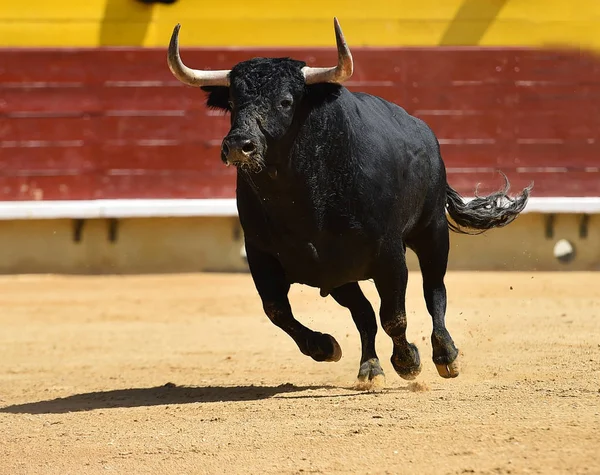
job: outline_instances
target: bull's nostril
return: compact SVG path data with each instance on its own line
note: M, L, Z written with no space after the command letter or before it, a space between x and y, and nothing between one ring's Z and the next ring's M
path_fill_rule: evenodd
M227 157L229 154L229 147L225 141L222 143L222 147L221 149L224 156Z
M251 141L246 141L248 142L245 142L242 148L243 153L247 155L248 155L255 151L257 149L256 148L255 144Z

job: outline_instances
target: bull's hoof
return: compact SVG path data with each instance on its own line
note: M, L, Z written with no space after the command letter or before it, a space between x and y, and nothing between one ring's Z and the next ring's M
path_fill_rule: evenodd
M398 354L396 346L391 358L391 362L395 370L400 377L406 380L413 380L420 374L422 367L418 350L414 344L408 344L408 351Z
M376 357L368 360L361 364L358 375L357 379L360 381L364 381L371 380L375 377L381 375L385 375L379 361Z
M440 376L444 378L456 378L459 374L459 370L458 359L455 359L454 361L448 364L435 364L437 370Z
M385 388L385 376L378 359L376 358L372 358L361 364L354 389L361 390L373 390Z
M432 334L431 339L433 351L433 361L440 376L444 378L456 378L459 374L459 369L457 361L459 352L447 330L444 327L443 329L434 331Z
M316 361L321 362L336 362L340 360L342 356L342 351L340 346L332 335L315 332L307 341L308 354Z

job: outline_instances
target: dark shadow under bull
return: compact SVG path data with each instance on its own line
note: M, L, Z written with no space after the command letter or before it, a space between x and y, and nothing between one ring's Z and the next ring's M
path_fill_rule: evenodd
M237 206L244 233L249 269L269 319L293 338L302 353L318 361L339 361L342 350L333 336L310 330L295 319L287 295L292 282L320 288L322 296L330 295L341 305L349 309L361 337L362 347L358 383L382 385L385 379L375 348L377 325L374 310L360 289L358 281L373 279L381 299L380 314L381 326L393 341L392 365L402 378L414 379L422 369L418 349L406 339L407 323L405 301L408 273L405 258L406 246L417 254L423 278L423 293L433 321L432 342L433 360L442 378L458 376L457 350L445 324L447 299L444 282L449 250L449 230L466 233L479 232L511 223L527 204L530 187L514 198L507 196L508 180L504 190L466 203L448 184L438 141L429 126L397 105L372 95L350 92L340 84L353 73L352 57L338 23L334 20L338 50L338 65L330 68L310 68L303 62L287 58L256 58L236 64L231 71L206 71L189 69L180 60L178 42L179 24L173 32L168 57L169 66L176 77L188 85L197 86L208 92L208 106L231 112L231 129L222 142L222 160L237 167Z

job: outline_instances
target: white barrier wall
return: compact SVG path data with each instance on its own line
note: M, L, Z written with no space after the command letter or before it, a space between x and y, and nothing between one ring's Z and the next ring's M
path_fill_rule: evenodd
M0 220L0 273L149 273L215 271L247 271L247 266L243 254L243 235L236 216L197 216L193 217L162 217L71 219L22 219ZM600 214L531 212L524 214L505 228L493 230L479 236L451 235L450 269L477 270L600 270ZM560 262L554 255L555 245L562 239L569 240L575 251L570 262ZM414 271L418 266L415 256L409 251L408 267Z

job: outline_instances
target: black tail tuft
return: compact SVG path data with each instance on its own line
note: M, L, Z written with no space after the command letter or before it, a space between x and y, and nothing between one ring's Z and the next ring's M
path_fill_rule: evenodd
M448 226L452 231L463 234L480 234L490 229L505 226L513 221L523 210L526 206L533 183L523 190L518 196L512 198L507 195L510 188L509 182L506 176L501 172L505 180L505 187L501 190L484 197L480 197L475 193L476 198L465 204L459 193L447 184L447 210L454 223L448 221ZM477 230L475 233L469 230Z

